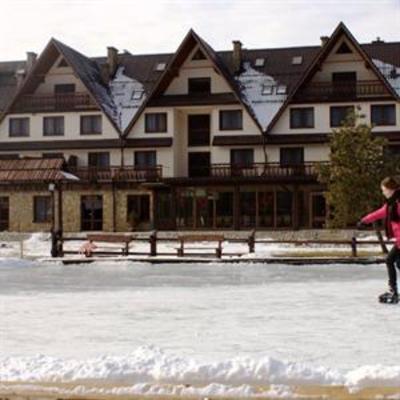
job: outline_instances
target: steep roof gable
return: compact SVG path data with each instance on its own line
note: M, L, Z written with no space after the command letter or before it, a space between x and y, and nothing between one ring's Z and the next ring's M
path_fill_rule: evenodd
M350 32L343 22L340 23L327 41L316 55L314 59L292 90L284 103L267 128L266 133L270 132L273 127L290 103L294 97L305 83L309 81L314 75L320 66L330 53L342 35L351 43L361 56L370 69L375 73L377 77L382 83L393 97L398 100L400 96L384 76L379 68L379 64L375 63Z
M24 94L34 91L40 83L43 75L48 71L61 54L67 64L81 81L96 104L105 114L117 131L120 132L119 126L116 122L117 113L115 105L112 100L109 89L102 81L100 68L96 62L57 40L52 38L47 45L21 85L17 90L14 96L6 108L0 120L4 118L6 114L10 112L19 98Z
M224 77L238 101L242 104L262 133L262 128L259 123L249 105L244 102L238 85L234 78L221 59L208 43L203 40L192 28L187 34L172 58L170 60L165 70L155 85L147 98L125 131L124 136L128 135L129 132L146 107L150 100L162 94L167 88L171 82L177 75L180 67L191 53L195 46L198 45L200 50L209 58L217 72L223 77Z

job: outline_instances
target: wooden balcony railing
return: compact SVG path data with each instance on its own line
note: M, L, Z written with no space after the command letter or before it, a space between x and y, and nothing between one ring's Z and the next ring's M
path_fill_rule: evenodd
M368 97L379 97L387 95L387 90L381 81L358 81L356 82L319 82L311 83L298 92L294 100L301 101L330 101L353 100Z
M110 167L106 168L94 167L69 167L67 172L77 177L80 181L89 182L153 182L160 180L162 177L162 166L158 165L153 167Z
M34 112L57 111L67 111L91 109L97 108L91 97L86 93L64 93L62 94L43 94L23 95L14 106L13 110L16 112Z
M203 167L191 168L190 173L190 177L195 178L195 177L232 178L232 177L245 178L263 177L268 178L316 178L318 173L318 166L322 164L327 164L324 162L307 162L307 163L287 165L283 165L279 163L256 163L243 165L221 164L213 164L208 167Z

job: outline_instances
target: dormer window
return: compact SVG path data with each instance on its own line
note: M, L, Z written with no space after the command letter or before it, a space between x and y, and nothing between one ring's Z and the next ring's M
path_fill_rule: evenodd
M205 60L206 58L203 52L199 49L198 49L193 56L192 59L193 60L197 61L198 60Z
M155 70L158 71L164 71L166 67L166 63L157 63L155 67Z
M140 90L135 90L132 94L132 100L140 100L142 97L144 93L144 91Z
M209 78L189 78L188 81L188 90L189 94L210 94L211 92L211 79Z
M273 85L263 85L262 90L262 95L272 95L273 93Z
M287 87L284 85L279 85L276 90L276 93L279 94L286 94L287 92Z
M294 56L292 59L292 64L295 65L301 65L303 61L303 57L301 56Z
M263 67L265 64L265 59L263 58L257 58L255 61L255 66L258 67Z
M74 93L75 91L75 84L58 84L54 85L54 92L55 94L59 94Z

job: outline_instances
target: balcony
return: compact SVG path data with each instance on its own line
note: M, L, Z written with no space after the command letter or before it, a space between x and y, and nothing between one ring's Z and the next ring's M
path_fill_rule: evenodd
M42 112L57 111L61 112L65 111L88 110L95 109L98 107L87 93L74 93L52 94L44 94L22 95L14 106L13 109L14 112Z
M158 182L162 177L162 166L158 165L153 167L110 167L106 168L94 167L69 167L67 172L79 178L80 181L87 182L96 182L100 183L104 182Z
M352 101L360 99L385 97L388 96L388 92L385 86L379 81L359 81L355 82L317 82L309 84L298 92L295 96L294 101L301 102L311 102L315 101L320 102L327 101Z
M189 181L198 180L205 182L209 180L236 180L249 181L253 180L262 181L316 181L318 173L318 165L327 164L326 162L308 162L306 163L291 165L282 165L279 163L256 163L244 165L218 164L212 164L207 167L203 167L191 168L191 176L187 177L168 178L167 181Z

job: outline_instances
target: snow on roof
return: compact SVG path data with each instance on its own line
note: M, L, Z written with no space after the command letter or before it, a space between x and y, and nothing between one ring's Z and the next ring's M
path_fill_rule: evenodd
M125 75L124 72L125 68L121 65L117 70L113 80L109 84L112 99L116 108L116 114L115 121L116 123L122 131L126 129L145 99L145 93L143 84L136 80Z
M282 86L271 76L267 75L252 68L251 67L249 62L245 62L243 65L244 71L238 76L235 78L238 80L243 99L253 112L255 117L261 126L263 130L265 130L286 99L287 95L285 94L277 94L276 90L269 93L264 90L265 87L272 86Z
M378 59L373 59L372 61L386 79L390 85L399 96L400 96L400 68L395 66L391 64L385 63L382 61Z

